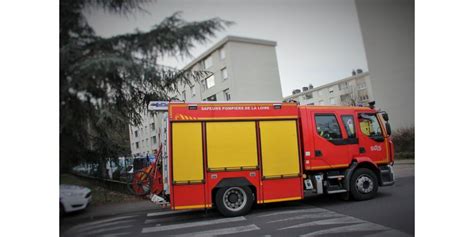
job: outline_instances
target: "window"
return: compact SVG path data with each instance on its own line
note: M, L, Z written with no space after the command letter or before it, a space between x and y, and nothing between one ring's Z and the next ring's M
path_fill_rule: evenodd
M364 89L368 86L366 86L366 82L364 81L358 81L357 84L357 88L360 90Z
M136 138L137 136L138 138L138 130L137 130L134 132Z
M227 89L223 91L225 100L228 101L232 100L231 99L231 97L229 89Z
M335 105L336 104L334 96L333 98L332 96L329 100L331 105Z
M204 60L204 68L207 69L208 69L213 66L212 56L210 56Z
M149 146L149 140L150 139L146 138L146 146Z
M152 142L153 144L157 144L157 140L156 136L153 136L152 138Z
M186 98L186 92L184 89L182 92L183 99L185 102Z
M139 142L135 142L136 149L139 149Z
M196 94L195 86L193 85L190 86L192 96L194 97Z
M339 84L338 83L339 90L343 90L348 88L348 82L346 81L347 82L343 82Z
M358 100L361 101L365 101L369 99L368 93L367 89L362 89L364 90L359 90L358 93Z
M342 118L343 124L346 131L348 135L348 138L356 138L355 129L355 127L354 120L352 115L343 115Z
M222 68L224 69L221 69L221 75L223 79L224 80L228 79L227 69L226 68Z
M324 100L320 100L319 103L319 105L324 105L324 103L325 105Z
M331 95L334 91L334 88L332 87L329 88L329 92Z
M150 126L153 132L156 128L155 127L155 123L151 123Z
M216 99L216 95L213 95L208 97L207 96L206 101L218 101Z
M339 126L335 115L317 115L315 116L317 131L318 135L328 140L338 139L342 138L341 131Z
M312 92L308 92L310 93L306 93L304 96L304 99L307 99L305 100L313 98L313 93Z
M383 135L381 129L381 128L376 117L376 114L371 114L361 113L363 114L359 114L359 123L362 133L370 137L382 137Z
M215 80L214 75L212 75L206 79L206 88L208 89L214 86L215 84Z
M225 59L226 55L225 52L223 48L222 47L219 51L219 55L221 60L224 59Z

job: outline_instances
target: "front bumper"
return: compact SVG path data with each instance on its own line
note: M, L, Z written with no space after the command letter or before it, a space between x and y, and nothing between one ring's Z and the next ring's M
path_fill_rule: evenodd
M392 165L384 165L386 166L381 166L379 167L380 171L380 186L390 186L394 184L395 183L395 179Z
M61 198L61 204L63 205L65 213L66 212L72 212L81 210L86 208L90 202L92 198L92 197L91 193L89 193L85 195L75 196L70 196Z

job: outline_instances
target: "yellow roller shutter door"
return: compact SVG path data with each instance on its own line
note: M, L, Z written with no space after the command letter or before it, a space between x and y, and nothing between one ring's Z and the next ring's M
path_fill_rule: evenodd
M203 181L203 161L202 138L202 132L201 123L197 122L186 122L184 123L172 123L172 135L173 175L173 181L177 183L191 181Z
M267 178L273 177L298 175L300 172L298 152L298 143L296 121L290 120L286 121L261 121L260 124L261 144L263 176Z
M256 138L256 127L255 122L207 122L206 124L207 142L208 168L218 170L228 168L254 168L258 166Z

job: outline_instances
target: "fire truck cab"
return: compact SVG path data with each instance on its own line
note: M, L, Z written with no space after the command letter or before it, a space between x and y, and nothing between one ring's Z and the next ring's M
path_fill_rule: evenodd
M193 103L173 102L168 105L169 157L166 173L170 196L169 200L172 210L217 207L219 212L225 216L236 216L246 214L254 204L260 204L303 199L305 191L320 194L333 194L338 193L357 200L372 199L380 186L392 185L394 181L392 168L393 160L393 145L391 141L387 113L366 107L316 106L300 106L295 103L270 102L264 103Z

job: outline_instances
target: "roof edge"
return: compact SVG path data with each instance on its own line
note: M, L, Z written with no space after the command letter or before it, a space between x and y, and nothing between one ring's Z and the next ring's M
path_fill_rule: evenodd
M201 54L189 63L183 68L183 70L187 70L193 66L198 62L205 58L211 53L225 44L232 41L233 42L247 43L252 44L256 44L275 47L278 43L275 41L266 40L260 39L243 37L239 36L228 35L216 43L211 47L203 53Z

